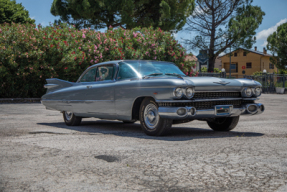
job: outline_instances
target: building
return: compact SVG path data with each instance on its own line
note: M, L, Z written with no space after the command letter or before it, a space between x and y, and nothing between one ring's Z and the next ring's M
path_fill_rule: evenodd
M269 73L273 73L277 71L277 69L275 65L270 62L270 57L273 55L268 54L266 49L264 47L263 52L257 51L257 47L256 46L254 50L249 50L241 48L238 49L232 52L231 61L231 75L235 77L239 77L243 75L251 75L255 72L257 71L261 71L261 73L264 69ZM230 66L230 55L228 52L227 54L220 56L219 59L221 59L222 63L222 68L225 68L226 73L229 74Z
M207 64L208 60L207 61L205 64L202 64L200 65L197 57L193 55L191 56L192 55L188 55L186 58L187 61L194 61L196 65L195 69L194 67L193 70L197 72L198 70L199 72L199 68L201 65L201 69L203 67L205 67L207 68ZM215 62L214 67L219 69L220 70L221 70L222 64L221 60L218 58L216 58Z
M218 56L215 61L214 68L218 68L220 71L222 68L222 62L220 58Z
M187 56L186 56L185 60L187 61L191 61L195 62L195 65L197 65L193 68L191 69L194 71L198 71L199 63L197 57L193 55L189 55Z

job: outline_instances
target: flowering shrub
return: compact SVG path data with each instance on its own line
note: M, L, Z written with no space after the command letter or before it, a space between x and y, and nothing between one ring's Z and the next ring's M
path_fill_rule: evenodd
M111 28L105 33L87 29L79 30L64 24L60 26L37 27L32 24L2 24L0 28L0 97L41 97L45 92L44 86L46 78L58 78L70 81L76 81L85 69L94 64L110 60L131 59L142 59L168 61L176 63L183 72L190 76L195 75L192 69L195 63L185 61L186 54L184 48L168 33L164 32L160 29L144 28L136 28L132 30L116 29Z

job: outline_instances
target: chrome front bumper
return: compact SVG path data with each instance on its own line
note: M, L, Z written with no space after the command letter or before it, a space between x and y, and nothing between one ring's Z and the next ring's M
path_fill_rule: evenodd
M257 115L262 113L265 109L264 105L260 103L251 103L253 104L249 104L239 107L241 108L234 108L230 105L230 113L226 114L220 114L220 115L216 113L216 109L205 109L197 110L196 108L192 107L160 107L158 108L159 116L163 118L174 119L198 119L207 118L226 117L230 117L244 115ZM179 115L177 111L181 109L184 110L185 108L186 112L186 113L182 115ZM249 110L249 109L253 109L254 110Z

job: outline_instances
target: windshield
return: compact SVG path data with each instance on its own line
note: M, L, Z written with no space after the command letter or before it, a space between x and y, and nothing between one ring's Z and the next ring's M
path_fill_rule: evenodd
M146 76L153 76L168 75L173 74L182 76L186 76L184 74L175 64L167 62L151 61L125 61L119 63L119 71L117 79L120 80L124 79L137 78L142 78Z

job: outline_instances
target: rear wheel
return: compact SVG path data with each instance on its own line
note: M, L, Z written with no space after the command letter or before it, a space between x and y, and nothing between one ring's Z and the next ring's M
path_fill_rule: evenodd
M140 109L139 115L141 126L143 130L147 135L156 136L161 136L167 134L170 129L172 125L172 120L170 119L164 119L159 116L158 111L158 107L154 100L151 98L145 98L141 104Z
M212 120L208 120L207 123L211 129L213 129L215 131L229 131L235 128L237 125L239 121L239 117L241 116L237 116L235 117L229 117L217 118Z
M80 117L78 117L71 112L64 111L63 113L63 117L66 125L71 126L76 126L80 125L82 118Z

